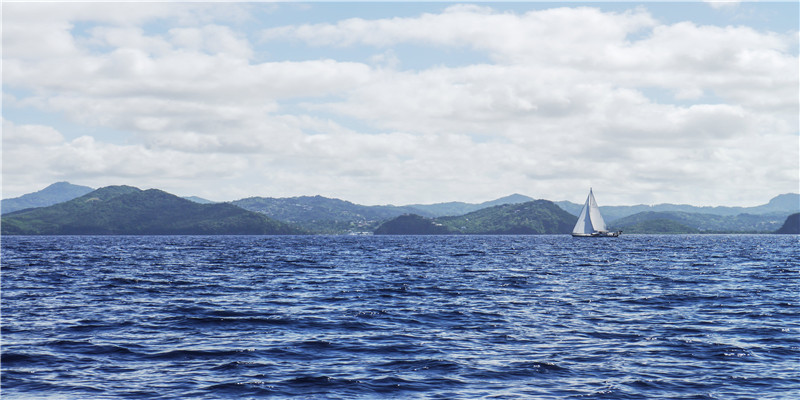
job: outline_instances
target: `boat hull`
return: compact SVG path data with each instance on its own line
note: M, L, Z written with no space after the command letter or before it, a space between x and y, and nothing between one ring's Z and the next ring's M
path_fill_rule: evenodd
M589 234L577 233L572 233L573 238L574 237L618 237L623 232L621 231L617 231L613 232L594 232Z

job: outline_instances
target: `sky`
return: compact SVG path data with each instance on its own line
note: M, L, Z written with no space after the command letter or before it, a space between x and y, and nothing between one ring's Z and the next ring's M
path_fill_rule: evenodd
M328 196L367 205L429 203L452 201L481 202L516 193L542 199L583 202L591 186L600 205L676 203L736 206L762 205L778 194L800 191L798 2L563 2L461 3L311 2L187 3L3 2L2 7L2 198L12 198L60 181L94 187L124 184L224 202L249 197Z

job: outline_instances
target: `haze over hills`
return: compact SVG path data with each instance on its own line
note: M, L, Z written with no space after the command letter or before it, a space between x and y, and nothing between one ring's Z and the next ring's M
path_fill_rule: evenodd
M406 206L416 209L418 214L425 216L439 217L446 216L457 216L462 215L482 209L499 205L510 204L515 204L522 203L534 200L533 198L519 194L514 194L497 199L476 204L461 202L451 202L432 204L413 204Z
M216 203L216 202L199 197L195 196L187 196L182 198L192 201L196 203L203 204L209 204Z
M156 189L142 190L128 186L111 186L96 190L69 201L45 207L17 211L2 216L1 234L40 235L170 235L281 234L296 234L302 231L258 213L251 212L230 204L199 204Z

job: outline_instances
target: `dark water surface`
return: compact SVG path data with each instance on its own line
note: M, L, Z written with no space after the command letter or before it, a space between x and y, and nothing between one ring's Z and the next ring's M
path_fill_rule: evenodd
M259 398L263 397L338 398L740 399L800 399L800 236L626 236L616 239L575 239L568 236L288 237L2 237L2 398L137 398Z

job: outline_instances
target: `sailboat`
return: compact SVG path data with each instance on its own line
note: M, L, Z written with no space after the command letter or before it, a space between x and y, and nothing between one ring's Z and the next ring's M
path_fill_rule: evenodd
M618 237L622 231L610 232L608 231L595 199L591 187L590 192L576 222L572 232L572 237Z

